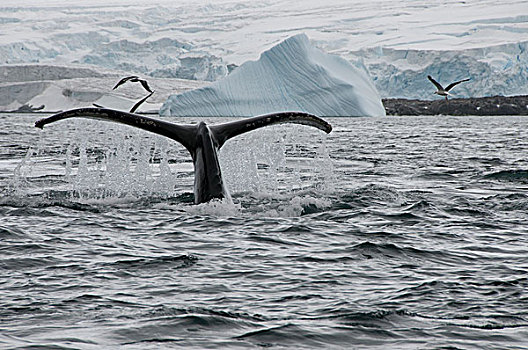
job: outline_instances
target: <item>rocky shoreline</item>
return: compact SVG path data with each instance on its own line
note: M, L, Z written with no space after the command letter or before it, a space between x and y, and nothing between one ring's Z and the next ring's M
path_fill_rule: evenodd
M528 115L528 96L523 95L521 96L497 96L477 98L456 98L446 101L445 99L427 100L397 99L382 99L387 115L453 115L457 116L470 115Z

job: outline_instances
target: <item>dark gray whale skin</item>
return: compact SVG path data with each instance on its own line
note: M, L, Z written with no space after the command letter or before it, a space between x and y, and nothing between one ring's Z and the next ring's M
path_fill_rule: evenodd
M34 126L42 128L47 124L69 118L78 117L105 120L125 124L168 137L182 144L190 153L193 161L195 174L194 189L194 200L196 204L208 202L213 199L221 199L228 196L222 177L218 156L218 152L225 142L235 136L269 125L287 123L301 124L315 127L329 134L332 129L330 124L314 115L301 112L284 112L269 114L211 126L203 122L193 125L180 125L136 114L105 108L80 108L65 111L37 121Z

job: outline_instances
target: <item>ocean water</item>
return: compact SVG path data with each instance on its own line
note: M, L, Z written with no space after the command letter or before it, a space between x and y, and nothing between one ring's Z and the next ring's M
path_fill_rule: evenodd
M44 348L49 349L202 349L223 348L324 349L528 349L528 118L518 117L446 117L329 118L334 129L330 135L302 126L276 126L247 134L228 142L221 154L223 172L233 200L194 205L192 193L193 173L191 160L183 147L168 140L126 127L98 121L73 120L52 124L41 130L32 127L39 115L2 114L0 124L0 349ZM197 120L178 119L186 124Z

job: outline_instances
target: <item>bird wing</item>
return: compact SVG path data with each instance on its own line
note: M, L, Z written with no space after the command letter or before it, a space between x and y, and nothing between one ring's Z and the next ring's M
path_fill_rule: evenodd
M450 84L446 87L445 91L448 91L456 85L462 82L463 82L471 80L468 78L466 79L464 79Z
M137 76L131 76L123 78L113 87L113 91L114 90L118 87L126 82L131 79L138 78Z
M429 75L426 77L435 85L438 90L443 90L443 89L442 85L435 80Z
M151 93L153 92L150 88L146 80L141 79L139 80L142 85L144 89Z
M145 102L153 93L152 91L151 93L146 96L140 100L130 109L129 113L133 113L137 110L139 106Z

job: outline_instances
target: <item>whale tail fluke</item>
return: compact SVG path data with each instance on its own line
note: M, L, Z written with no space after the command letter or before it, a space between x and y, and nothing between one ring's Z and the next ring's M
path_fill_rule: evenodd
M77 117L111 121L128 125L168 137L180 143L192 153L196 147L195 144L196 131L197 127L194 125L180 125L131 113L105 108L94 108L88 107L65 111L37 121L34 126L41 128L48 124L65 119ZM330 124L316 116L311 114L300 112L279 112L216 125L209 126L214 138L217 143L217 147L221 148L226 141L238 135L263 127L271 125L289 123L300 124L315 127L329 134L332 129Z
M111 121L132 126L170 138L182 144L191 154L195 170L195 185L194 189L195 203L203 203L215 198L225 198L228 194L223 182L217 152L227 140L240 134L273 124L291 123L302 124L315 127L328 133L333 129L327 122L313 115L300 112L287 112L270 114L212 126L207 126L204 122L194 125L180 125L135 114L111 109L90 107L65 111L37 121L34 126L41 128L48 124L68 118L79 117Z

